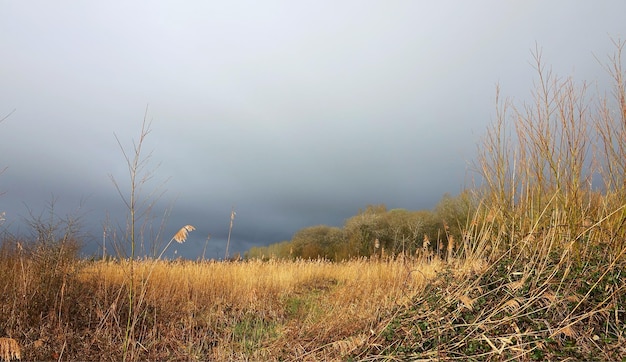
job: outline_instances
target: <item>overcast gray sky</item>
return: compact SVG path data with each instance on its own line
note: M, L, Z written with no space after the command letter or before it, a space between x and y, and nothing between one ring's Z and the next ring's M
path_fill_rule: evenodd
M384 203L390 208L431 209L445 192L457 194L472 176L468 166L473 159L477 142L494 116L495 84L500 83L503 95L528 100L533 77L531 49L539 44L545 61L558 74L595 82L602 88L607 77L593 55L603 59L613 51L610 37L625 37L626 1L99 1L0 1L0 118L16 109L0 126L0 168L8 167L0 177L0 212L6 212L6 225L15 233L29 232L22 224L30 209L39 215L54 196L56 210L62 217L71 211L82 215L85 228L94 239L84 252L97 254L107 213L114 224L124 225L123 204L109 176L113 176L128 193L128 177L115 134L126 148L137 140L146 105L153 127L143 147L152 154L149 170L158 167L145 192L167 180L155 210L170 209L165 225L166 240L185 223L197 227L186 244L177 246L178 255L197 258L211 233L207 257L222 257L233 204L237 212L232 237L232 252L289 239L299 228L320 224L339 226L367 205Z

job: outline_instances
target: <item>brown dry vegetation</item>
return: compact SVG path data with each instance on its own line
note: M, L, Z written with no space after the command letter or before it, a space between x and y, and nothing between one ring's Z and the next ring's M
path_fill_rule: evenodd
M361 259L342 263L319 261L169 262L148 260L134 263L138 317L131 359L170 360L258 360L340 358L349 355L379 335L389 312L400 306L409 305L414 297L423 290L427 280L434 278L442 264L403 260L372 261ZM63 305L52 306L53 310L38 311L32 303L24 307L12 306L21 315L8 319L2 330L21 341L25 359L55 359L62 355L71 360L118 360L122 358L127 316L128 266L124 262L80 262L75 271L68 273ZM35 274L23 274L20 260L13 260L13 274L22 277L12 285L20 293L37 294L22 289L21 281L36 278ZM25 271L35 269L35 261L23 260ZM9 290L2 302L5 307L11 298L20 298ZM3 316L11 316L11 308L3 308Z

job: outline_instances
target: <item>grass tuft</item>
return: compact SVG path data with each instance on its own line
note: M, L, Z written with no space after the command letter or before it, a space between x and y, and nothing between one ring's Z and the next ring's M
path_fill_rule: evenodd
M3 337L4 338L0 338L0 357L4 361L10 361L14 359L21 360L21 351L19 345L15 339Z

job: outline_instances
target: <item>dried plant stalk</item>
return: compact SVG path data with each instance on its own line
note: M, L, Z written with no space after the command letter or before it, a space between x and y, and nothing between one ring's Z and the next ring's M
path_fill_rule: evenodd
M195 227L191 225L185 225L173 236L157 258L157 259L161 259L161 258L165 252L169 247L171 245L172 241L177 241L178 243L182 243L186 241L189 232L195 230Z
M455 240L453 235L448 235L447 255L448 260L452 260L453 258L453 254L455 246Z

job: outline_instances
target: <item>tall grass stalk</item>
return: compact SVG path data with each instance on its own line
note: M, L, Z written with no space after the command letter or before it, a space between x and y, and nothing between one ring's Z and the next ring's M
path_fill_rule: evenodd
M145 218L152 208L152 200L140 198L140 192L142 187L151 179L153 172L145 169L150 159L150 153L146 156L141 152L146 138L150 132L151 122L147 120L148 110L146 106L142 123L138 141L134 142L130 152L125 149L117 135L115 135L116 140L125 160L129 177L129 191L126 195L121 186L112 175L110 177L114 185L125 205L128 211L127 234L128 247L130 247L129 264L128 313L126 324L126 332L123 347L123 356L124 360L129 359L129 352L131 360L134 348L130 349L133 339L135 320L135 278L134 261L136 254L138 223L139 219ZM124 253L125 247L122 245L119 249L120 253Z
M184 243L188 237L188 233L195 230L195 227L191 225L185 225L172 237L168 243L161 252L157 258L157 260L160 260L163 255L169 247L173 241L175 241L179 243Z
M229 248L231 236L233 225L234 219L236 215L235 211L234 210L234 205L231 210L230 220L229 229L227 240L226 248L225 253L225 259L228 259L229 257Z
M1 118L0 119L0 123L1 123L10 117L15 111L15 109L13 110ZM6 166L2 168L0 168L0 175L6 170ZM1 225L1 221L4 221L4 213L2 213L0 219L0 223ZM4 194L3 193L0 189L0 195Z
M626 41L614 40L616 51L605 67L614 83L611 95L590 95L590 84L556 76L545 64L539 47L533 51L533 63L537 76L531 102L518 104L509 99L502 100L496 88L496 118L479 147L478 170L485 184L477 191L482 200L470 233L475 249L484 249L486 258L493 262L474 286L463 287L455 291L466 307L471 309L471 301L481 300L485 308L494 294L504 298L500 305L489 307L492 313L474 313L466 339L447 345L453 349L463 345L473 352L476 347L486 357L508 351L510 358L539 358L560 348L570 340L590 339L600 341L571 350L572 356L586 358L585 349L601 353L603 359L612 359L621 354L612 349L624 341L619 331L622 326L624 284L620 280L626 252L626 90L622 54ZM488 338L494 327L505 331L512 321L520 325L530 316L546 320L549 325L538 324L512 330L504 344L500 333ZM528 331L532 331L535 341L545 337L540 344L533 343ZM508 283L494 282L494 278L508 278ZM470 336L480 331L481 341ZM502 295L501 287L508 292ZM469 294L473 299L464 299Z
M617 52L609 69L616 84L613 95L620 110L616 115L611 100L598 95L598 102L588 95L589 84L577 83L571 78L560 78L544 65L540 48L533 51L534 66L537 76L532 102L515 105L511 100L501 101L498 88L496 93L497 111L495 120L479 148L478 170L485 183L481 193L486 208L498 221L498 232L513 240L546 233L553 229L569 233L573 239L589 220L606 220L599 227L611 231L610 241L624 246L623 238L617 237L624 234L624 212L610 218L604 218L622 205L626 192L626 181L624 177L626 153L626 116L624 112L625 95L620 56L625 42L616 42ZM510 242L499 247L512 247Z

